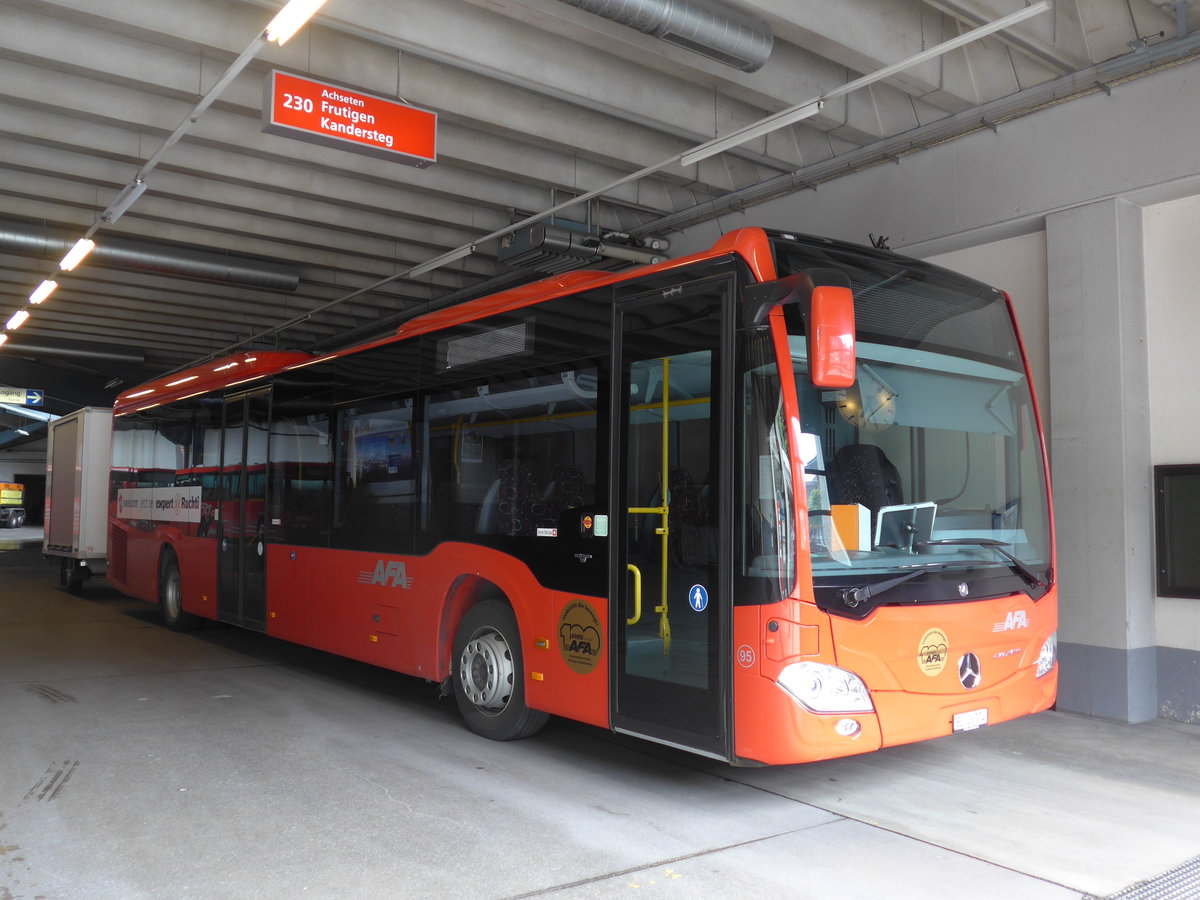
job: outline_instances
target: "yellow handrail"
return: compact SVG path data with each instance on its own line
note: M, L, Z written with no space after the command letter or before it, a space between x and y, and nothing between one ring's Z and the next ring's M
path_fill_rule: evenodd
M663 642L664 657L669 655L671 634L668 613L668 595L669 517L670 497L668 483L669 453L669 358L662 358L662 386L661 477L662 504L661 525L656 531L661 536L661 604L654 610L660 614L660 637Z
M659 634L663 644L664 657L670 654L671 629L669 619L668 598L669 520L670 509L668 479L669 457L669 411L670 405L669 382L669 358L662 358L662 396L660 405L661 415L661 471L660 475L661 505L653 507L627 507L628 514L650 514L660 516L660 524L654 531L660 538L660 602L653 610L660 615ZM637 601L637 613L632 620L627 620L627 625L634 625L640 618L640 571L637 571L636 579ZM636 567L629 565L628 569L636 571Z
M641 573L639 568L632 564L627 564L628 571L634 575L634 616L625 620L628 627L636 624L640 621L642 609L641 608Z

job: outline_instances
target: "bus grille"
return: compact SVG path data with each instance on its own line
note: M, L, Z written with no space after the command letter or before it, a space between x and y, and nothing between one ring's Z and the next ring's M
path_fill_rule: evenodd
M124 584L127 580L127 534L121 529L113 525L110 530L109 551L109 570L113 577L118 581Z

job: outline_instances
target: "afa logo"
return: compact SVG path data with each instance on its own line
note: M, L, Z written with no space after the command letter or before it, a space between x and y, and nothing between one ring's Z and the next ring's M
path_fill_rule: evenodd
M603 638L599 619L590 605L581 600L575 600L567 604L561 615L558 629L561 654L572 671L583 674L593 671L598 665L601 655Z
M405 563L400 561L394 561L378 560L374 571L360 570L358 577L358 583L381 585L390 587L411 588L413 579L407 575Z
M1024 610L1016 610L1007 613L1006 619L993 625L992 632L1002 632L1011 630L1024 629L1029 627L1029 622L1027 614Z

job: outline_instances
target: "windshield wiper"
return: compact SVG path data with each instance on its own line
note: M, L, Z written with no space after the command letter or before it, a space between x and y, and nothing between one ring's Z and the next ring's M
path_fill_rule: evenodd
M855 588L846 588L841 591L841 599L846 606L854 608L876 596L892 589L922 574L934 571L940 571L950 567L946 564L937 564L918 568L899 576Z
M1007 549L1009 545L999 540L983 538L952 538L948 539L936 539L918 542L916 546L977 546L992 549L1005 558L1009 563L1011 568L1024 578L1029 585L1040 588L1048 586L1036 572Z

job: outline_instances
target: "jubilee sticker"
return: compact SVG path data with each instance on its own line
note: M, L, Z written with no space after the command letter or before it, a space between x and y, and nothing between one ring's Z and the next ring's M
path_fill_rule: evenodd
M587 674L597 667L601 655L602 637L599 619L590 605L581 600L574 600L567 604L560 617L559 630L560 651L569 668L576 673Z
M918 653L918 666L924 674L931 677L940 674L946 666L949 648L947 635L940 628L930 628L921 638Z

